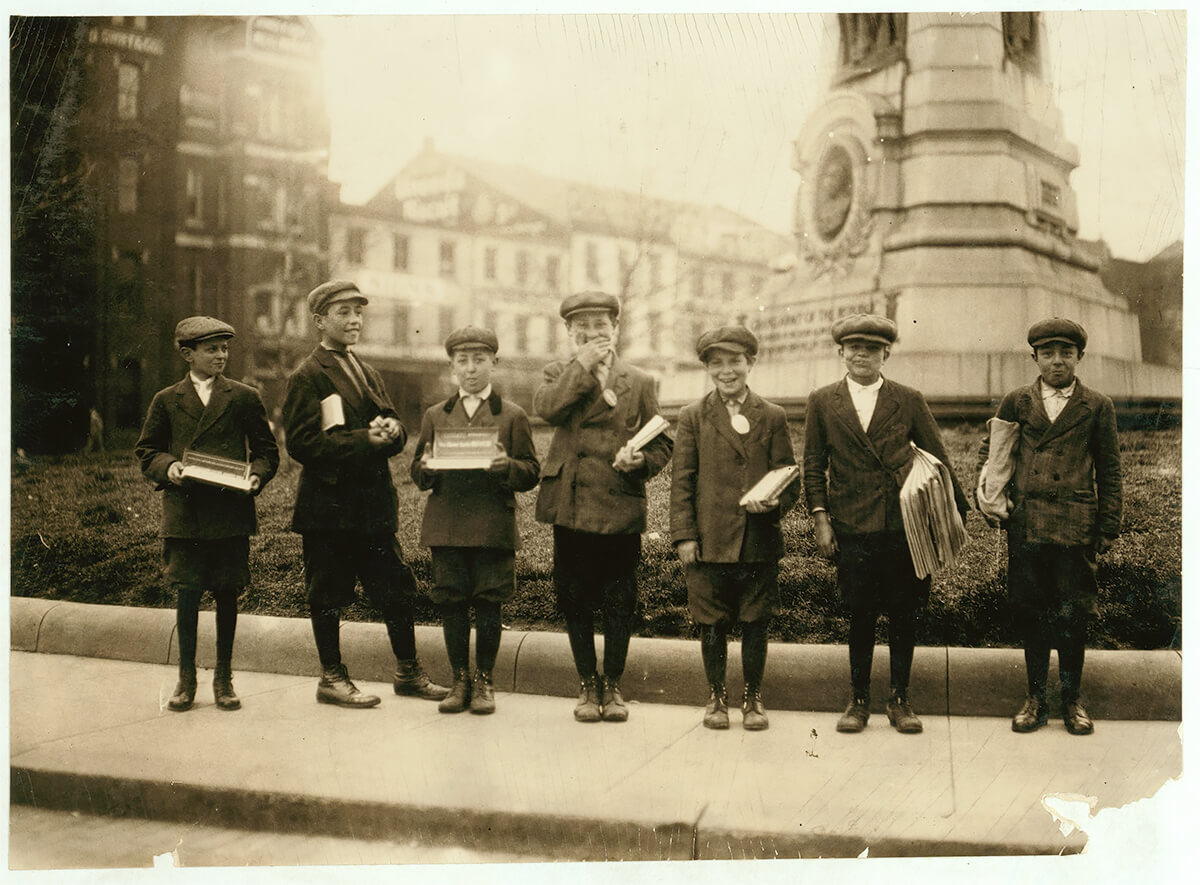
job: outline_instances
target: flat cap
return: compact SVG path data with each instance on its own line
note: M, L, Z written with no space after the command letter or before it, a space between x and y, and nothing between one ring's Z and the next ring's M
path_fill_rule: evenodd
M836 321L831 330L832 339L838 344L851 340L863 340L888 345L895 343L898 335L897 325L888 318L877 315L860 313L846 316Z
M498 353L498 338L492 330L468 325L452 331L445 341L445 348L448 355L453 355L455 348L468 347L486 348L493 353Z
M175 328L175 341L177 347L185 343L194 343L213 338L232 338L235 334L234 327L218 319L207 316L191 316L180 321Z
M1081 351L1085 349L1087 342L1087 334L1083 327L1071 320L1064 318L1055 317L1036 322L1028 331L1028 343L1035 348L1041 345L1056 341L1073 344Z
M317 286L308 294L307 299L310 315L323 314L333 303L349 300L361 300L365 305L369 301L359 290L354 282L347 280L332 280Z
M711 329L703 333L696 343L696 353L702 361L706 359L709 351L713 349L720 349L738 353L743 353L750 357L756 356L758 351L758 341L751 331L743 326L729 325Z
M560 315L565 319L569 318L573 313L586 310L602 310L610 312L615 319L620 315L620 301L616 296L598 291L587 291L567 296L560 305Z

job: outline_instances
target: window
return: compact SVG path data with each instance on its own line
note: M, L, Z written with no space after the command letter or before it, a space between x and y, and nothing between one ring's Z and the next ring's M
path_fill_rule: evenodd
M227 220L227 181L223 176L218 178L217 187L216 222L218 227L224 227Z
M660 346L660 317L658 313L649 314L648 321L648 332L649 346L652 353L658 353Z
M146 30L147 26L147 16L133 16L132 24L135 29L140 30Z
M558 348L558 335L561 327L559 323L554 322L553 320L547 319L545 327L546 333L545 350L546 354L553 354L557 352Z
M402 345L407 345L409 341L410 313L411 311L410 305L404 304L395 305L393 316L393 326L392 335L394 343Z
M456 245L453 241L447 240L441 240L439 247L439 271L441 276L446 277L454 277L456 272L455 263L456 265Z
M484 327L496 332L497 324L497 312L490 310L484 313Z
M189 167L186 172L185 189L185 202L186 216L188 220L199 222L203 219L202 207L203 175L198 171Z
M349 263L356 264L360 264L364 263L366 230L359 227L351 227L347 229L346 246L346 259Z
M124 16L112 16L111 19L112 24L119 27L124 26Z
M729 297L734 294L734 278L733 273L729 271L722 272L722 296Z
M702 268L697 267L693 273L692 278L692 287L693 297L697 299L703 299L705 294L705 285L704 272Z
M129 63L121 63L118 68L117 111L118 120L135 120L138 115L138 102L140 87L140 69L137 65Z
M200 314L204 312L203 301L203 295L204 279L201 265L198 262L192 265L190 285L192 292L193 309L196 314Z
M593 242L586 243L585 266L585 272L588 282L593 283L599 283L598 254L598 250L597 245Z
M560 259L558 256L550 256L547 258L546 271L546 280L548 289L552 291L557 291L559 287ZM551 353L554 348L550 348Z
M651 252L648 257L649 261L650 285L651 289L655 290L659 288L661 284L662 261L660 253Z
M527 282L529 270L529 255L524 249L517 252L516 261L516 279L518 284L523 285Z
M125 157L118 160L118 188L117 209L119 213L130 213L138 211L138 203L139 163L136 157Z
M484 275L487 280L495 280L497 273L497 249L494 247L487 247L484 253Z
M443 306L439 308L439 336L443 341L454 330L455 320L455 309L451 306Z
M393 269L398 270L407 270L409 261L409 240L408 236L400 234L393 234Z
M519 316L515 318L515 327L516 351L519 353L527 353L529 348L528 334L529 316Z

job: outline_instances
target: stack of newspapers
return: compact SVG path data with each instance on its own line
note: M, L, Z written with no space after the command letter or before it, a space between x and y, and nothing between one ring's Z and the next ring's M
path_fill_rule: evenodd
M777 468L768 472L749 490L739 499L739 506L745 507L749 502L764 503L778 500L779 495L800 475L800 468L795 464Z
M966 532L957 509L949 469L931 454L913 445L914 453L912 468L900 491L900 503L904 527L916 575L921 578L952 565L966 540Z
M181 457L183 479L249 493L252 489L249 463L216 455L185 449Z

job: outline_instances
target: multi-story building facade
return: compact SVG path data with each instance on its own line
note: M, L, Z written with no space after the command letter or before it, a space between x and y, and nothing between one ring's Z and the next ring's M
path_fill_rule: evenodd
M324 276L327 207L333 197L326 175L329 134L318 77L319 44L308 22L289 16L113 17L63 20L19 19L12 28L12 45L34 46L14 79L14 132L30 122L32 138L14 139L14 186L23 197L14 207L14 325L37 325L45 303L74 305L71 321L15 356L14 375L34 375L46 354L60 349L82 370L58 374L37 402L51 403L71 438L91 407L110 430L139 427L152 393L183 373L170 336L174 323L190 313L216 314L239 330L228 373L264 384L270 402L306 331L300 304L311 281ZM39 265L71 266L69 285L38 269ZM31 444L53 431L30 426Z
M567 350L558 304L566 293L594 288L621 296L623 307L620 349L628 359L659 373L694 362L694 341L703 328L721 322L752 318L771 257L791 247L788 239L722 208L666 201L546 176L523 168L441 153L428 145L362 207L342 205L331 216L330 245L331 275L355 279L371 300L371 316L361 347L408 396L413 414L449 389L442 341L453 327L470 322L495 328L502 346L498 378L507 394L528 405L544 363Z

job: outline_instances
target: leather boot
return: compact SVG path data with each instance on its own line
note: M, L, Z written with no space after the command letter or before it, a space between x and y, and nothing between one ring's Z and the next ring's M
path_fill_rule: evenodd
M428 700L441 700L449 695L450 689L436 684L429 679L417 658L403 660L398 660L393 682L394 690L397 695L415 696Z
M333 667L325 667L315 696L318 702L352 708L365 708L377 706L381 700L378 696L362 693L350 680L345 666L341 664Z
M869 697L865 695L860 695L856 693L845 711L838 721L837 726L837 731L845 733L856 733L864 730L869 719Z
M178 712L186 711L192 707L197 689L197 678L194 668L190 669L181 668L176 686L173 694L169 699L167 705L168 709Z
M574 716L577 721L584 722L597 722L601 720L601 714L599 684L599 678L596 674L588 677L581 679L579 700L574 710Z
M472 700L472 692L471 675L468 667L454 670L453 683L447 694L439 703L438 710L442 713L460 713L467 709L468 705Z
M223 664L218 663L214 672L213 683L213 692L216 705L219 709L230 711L239 709L241 705L240 700L236 694L232 682L231 666L227 663Z
M496 708L491 671L476 670L470 704L470 713L475 714L485 715L494 713Z
M889 721L900 733L911 734L921 733L924 729L921 721L913 711L908 699L906 692L894 688L886 706L886 710Z
M1022 707L1013 718L1011 727L1014 732L1023 733L1031 733L1047 723L1049 708L1044 696L1038 695L1031 695L1026 697Z
M769 722L759 688L747 686L742 706L743 722L743 729L752 731L765 730L769 727Z
M604 677L602 684L601 707L601 715L603 720L609 722L625 722L628 718L628 710L622 695L618 681Z
M710 696L703 720L704 727L717 730L726 730L730 726L727 704L727 695L726 686L722 683L712 683L710 687Z
M1064 723L1068 732L1073 735L1088 735L1094 733L1094 723L1078 700L1064 700L1062 706Z

